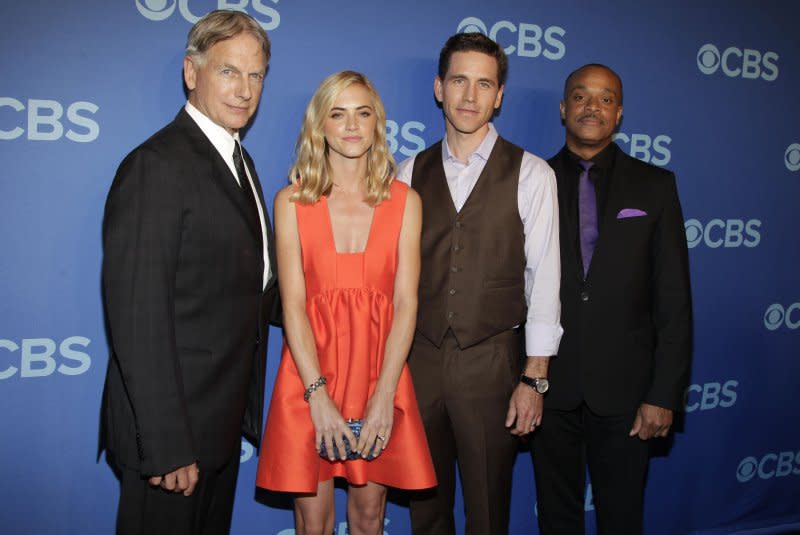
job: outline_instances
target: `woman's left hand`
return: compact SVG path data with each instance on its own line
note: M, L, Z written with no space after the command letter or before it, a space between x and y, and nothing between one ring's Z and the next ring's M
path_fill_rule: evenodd
M367 403L363 420L363 424L357 446L357 450L363 458L367 458L372 451L376 457L387 447L392 432L394 412L394 395L376 391Z

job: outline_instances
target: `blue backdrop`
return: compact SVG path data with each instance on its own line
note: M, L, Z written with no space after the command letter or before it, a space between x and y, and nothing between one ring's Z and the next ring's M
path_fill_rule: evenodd
M0 452L0 532L54 534L112 533L119 485L104 462L95 463L100 396L108 356L100 292L100 231L104 199L120 159L174 116L184 101L181 82L182 49L189 28L199 15L218 7L242 8L259 20L273 39L273 57L260 109L244 141L256 161L268 202L285 182L303 110L313 90L327 74L347 68L363 71L374 81L389 111L389 140L398 162L434 142L443 134L442 118L431 93L438 51L450 33L467 30L483 31L506 47L511 65L503 107L495 123L502 135L544 158L556 153L564 141L557 108L565 75L579 65L597 60L618 70L625 84L625 115L616 142L631 155L676 171L685 215L694 293L696 344L685 414L668 449L655 452L647 489L647 534L781 533L800 528L800 434L793 406L798 400L800 315L798 209L800 194L800 45L797 1L765 1L560 2L451 0L398 2L309 0L83 0L79 2L5 1L0 9L0 159L0 405L2 409ZM291 511L280 500L255 498L253 448L244 445L232 533L293 534ZM521 454L516 463L512 509L512 533L535 533L536 498L529 455ZM388 507L385 534L408 534L408 510L394 503ZM278 360L279 331L272 333L267 384L271 386ZM587 488L587 519L593 533L591 488ZM346 534L340 504L335 535Z

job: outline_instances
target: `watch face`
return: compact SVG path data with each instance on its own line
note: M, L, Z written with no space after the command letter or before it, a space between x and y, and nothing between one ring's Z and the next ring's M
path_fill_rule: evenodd
M547 392L549 389L549 383L548 379L542 378L540 378L536 380L536 390L539 394L543 394Z

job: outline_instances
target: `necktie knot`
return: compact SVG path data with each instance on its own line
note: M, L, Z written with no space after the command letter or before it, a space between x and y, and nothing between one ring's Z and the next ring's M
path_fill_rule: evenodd
M580 160L579 163L580 167L582 168L584 172L587 172L595 165L594 162L586 160Z

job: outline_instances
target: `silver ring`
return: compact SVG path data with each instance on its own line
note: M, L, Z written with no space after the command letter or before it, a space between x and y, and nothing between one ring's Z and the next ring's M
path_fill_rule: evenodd
M385 442L385 436L383 435L377 435L376 437L377 439L382 441Z

